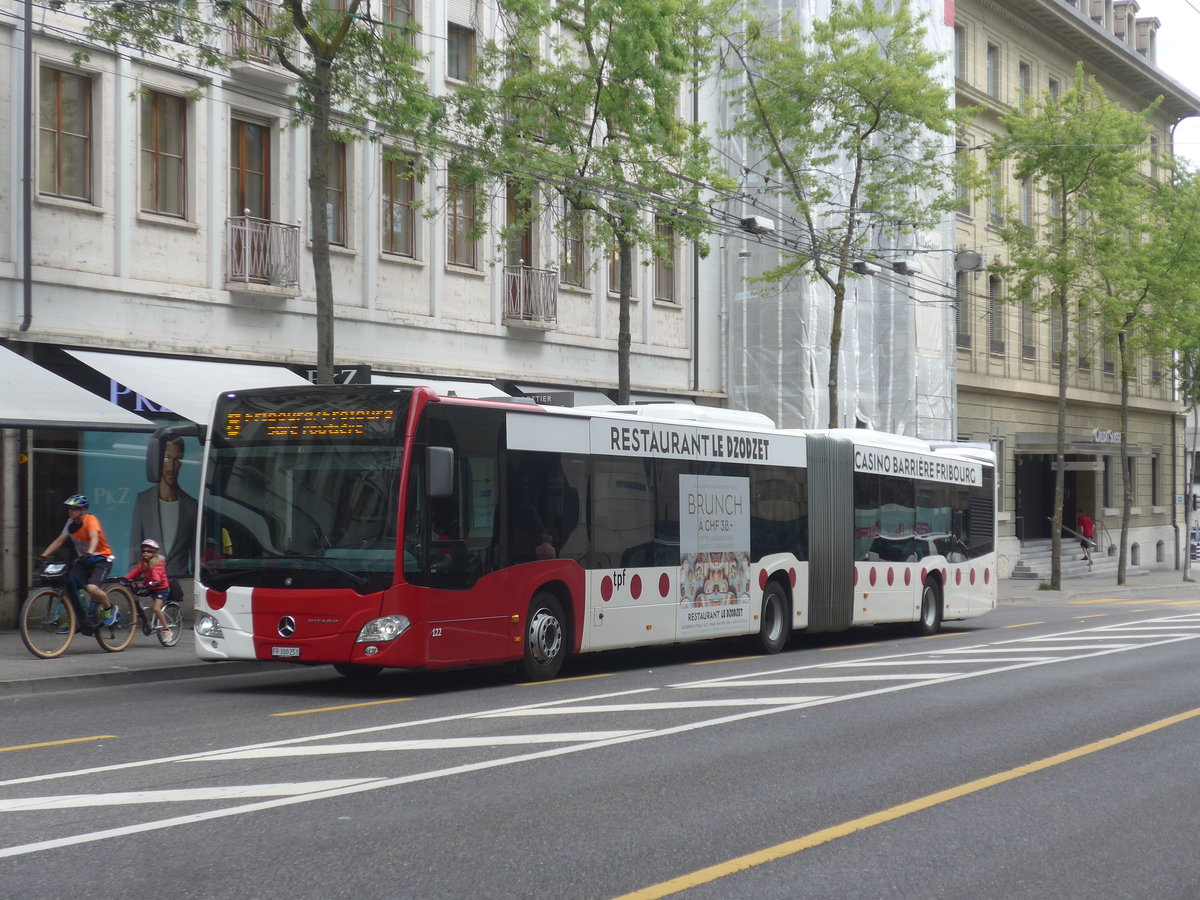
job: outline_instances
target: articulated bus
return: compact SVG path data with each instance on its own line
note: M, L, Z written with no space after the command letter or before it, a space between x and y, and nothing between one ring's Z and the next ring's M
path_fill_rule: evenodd
M385 668L428 669L511 663L525 679L553 678L569 654L742 635L763 653L778 653L794 631L832 631L870 623L911 623L915 633L934 634L945 620L982 616L996 605L994 460L989 450L969 445L935 446L920 440L860 430L777 430L766 416L682 405L556 409L518 401L456 398L422 387L316 386L246 390L220 396L209 428L167 426L150 443L148 475L171 433L207 431L195 585L195 647L202 660L252 659L331 664L345 676L370 676Z

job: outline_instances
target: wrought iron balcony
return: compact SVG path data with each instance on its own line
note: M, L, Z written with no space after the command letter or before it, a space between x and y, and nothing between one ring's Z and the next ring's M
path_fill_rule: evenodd
M280 288L295 288L298 284L298 264L301 238L299 225L291 225L251 216L248 210L245 215L230 217L227 221L226 282L270 286Z
M557 322L558 271L534 268L520 263L505 267L505 293L504 324L535 328L552 328Z

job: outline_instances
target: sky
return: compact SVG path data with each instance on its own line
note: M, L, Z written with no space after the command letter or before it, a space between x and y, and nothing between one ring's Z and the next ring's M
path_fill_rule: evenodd
M1200 95L1200 0L1140 0L1137 17L1154 17L1160 20L1160 29L1157 36L1157 65L1161 70L1195 95ZM1175 130L1175 151L1177 156L1187 157L1195 167L1200 168L1200 116L1182 121Z

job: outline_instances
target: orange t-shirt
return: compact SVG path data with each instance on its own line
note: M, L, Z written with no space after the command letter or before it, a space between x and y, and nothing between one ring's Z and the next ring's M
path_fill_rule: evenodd
M73 542L78 555L87 555L93 533L98 534L98 540L95 553L110 558L113 554L111 548L105 538L99 521L97 517L89 513L84 515L79 521L81 526L73 533L69 532L70 519L63 531Z

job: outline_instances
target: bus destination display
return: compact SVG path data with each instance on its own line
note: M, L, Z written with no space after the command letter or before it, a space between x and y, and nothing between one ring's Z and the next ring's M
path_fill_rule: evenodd
M396 414L394 409L293 409L284 410L252 411L229 411L224 415L223 432L226 439L233 441L290 441L300 439L383 437L391 436Z

